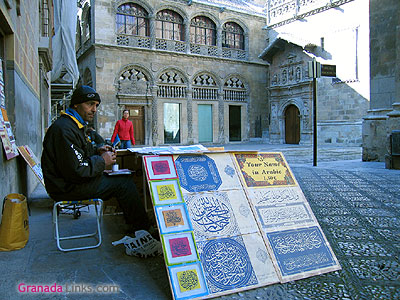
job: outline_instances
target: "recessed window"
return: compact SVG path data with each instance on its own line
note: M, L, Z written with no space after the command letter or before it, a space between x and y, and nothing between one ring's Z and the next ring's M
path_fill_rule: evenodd
M178 103L164 103L164 142L165 144L169 144L180 143L180 104Z
M244 50L244 38L243 29L237 24L233 22L228 22L223 25L222 38L222 46L228 48L232 48Z
M184 41L184 29L183 18L177 13L173 11L169 10L163 10L158 12L156 16L156 38L172 40Z
M190 32L190 39L191 43L198 44L216 46L216 28L215 24L212 20L207 17L203 16L199 16L191 19Z
M116 17L117 33L130 35L143 36L149 36L149 23L148 14L146 10L142 7L136 4L131 3L127 3L118 7Z

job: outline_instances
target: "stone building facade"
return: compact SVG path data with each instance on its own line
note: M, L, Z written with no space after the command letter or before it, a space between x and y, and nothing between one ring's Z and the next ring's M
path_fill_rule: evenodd
M52 1L44 0L29 0L11 1L0 1L0 57L2 61L4 80L5 102L4 108L10 121L12 130L17 146L28 145L38 158L40 157L42 148L42 139L49 122L50 83L49 72L52 66L51 43L51 34L53 27L53 6ZM0 207L5 196L10 193L20 193L28 196L37 185L38 181L25 162L20 156L7 160L3 148L2 142L0 141L1 152L0 167L1 182L0 187Z
M260 56L269 63L267 84L270 109L269 134L271 143L278 143L308 144L313 142L313 94L312 79L309 75L308 63L314 59L324 65L336 65L336 77L317 77L317 136L318 144L346 145L362 145L362 120L369 106L369 71L368 67L369 53L368 36L369 32L368 19L368 3L362 0L340 1L300 1L297 8L291 1L274 2L269 0L267 29L269 43Z
M368 112L365 116L363 124L363 161L383 161L387 160L387 167L391 166L390 157L391 152L390 137L393 130L400 130L400 69L399 65L400 59L400 2L397 0L370 0L370 37L371 57L370 61L371 99L370 106Z
M123 109L129 109L135 129L135 137L138 145L151 145L204 143L208 144L247 141L254 138L262 138L268 128L268 112L266 84L266 62L258 57L265 46L265 19L264 6L254 2L251 8L240 6L227 6L209 1L155 1L127 0L97 1L80 1L77 57L83 83L93 85L101 96L102 102L97 117L98 132L105 137L110 137ZM237 3L230 1L218 1L233 4Z

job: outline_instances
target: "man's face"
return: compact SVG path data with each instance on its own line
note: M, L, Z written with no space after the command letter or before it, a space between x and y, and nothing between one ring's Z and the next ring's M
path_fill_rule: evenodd
M129 112L128 111L124 111L123 113L123 117L124 119L128 119L129 117Z
M100 103L101 102L97 101L93 100L94 101L89 101L82 103L74 105L74 107L75 109L82 118L83 120L87 122L91 122L94 118L95 114Z

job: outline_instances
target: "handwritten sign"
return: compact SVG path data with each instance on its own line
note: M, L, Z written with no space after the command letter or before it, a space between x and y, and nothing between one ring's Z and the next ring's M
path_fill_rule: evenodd
M294 178L289 169L286 162L283 158L281 153L236 153L235 157L242 175L247 187L257 187L280 186L293 186L296 184Z

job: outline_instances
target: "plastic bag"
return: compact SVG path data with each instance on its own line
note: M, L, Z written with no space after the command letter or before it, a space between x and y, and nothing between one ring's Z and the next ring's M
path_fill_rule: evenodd
M152 237L150 233L145 230L140 230L135 232L135 237L126 236L119 240L111 243L115 246L120 244L124 244L126 254L131 256L135 256L144 258L152 256L160 255L162 252L161 243Z
M0 226L0 251L9 251L24 248L29 239L29 221L28 214L27 201L25 196L20 194L10 194L5 197L3 204L2 218Z

